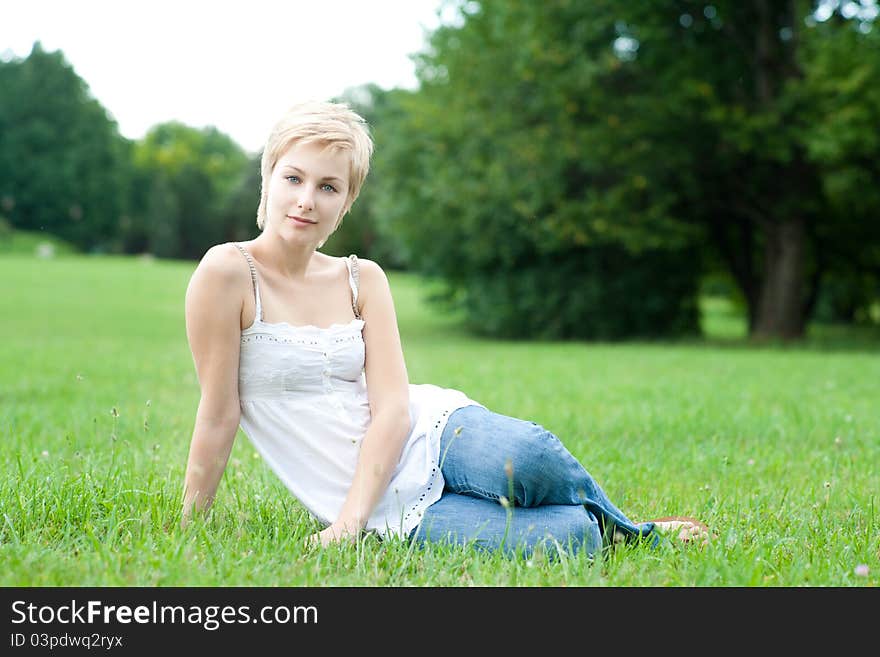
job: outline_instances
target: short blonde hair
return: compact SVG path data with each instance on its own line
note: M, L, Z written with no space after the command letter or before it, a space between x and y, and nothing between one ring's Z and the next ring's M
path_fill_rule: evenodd
M366 121L346 104L320 101L306 101L292 106L275 125L271 131L261 156L261 197L257 213L257 226L262 229L267 217L267 201L269 185L272 173L279 159L294 144L316 143L325 144L330 148L348 151L350 158L349 184L346 201L335 230L358 196L368 172L373 149L373 144Z

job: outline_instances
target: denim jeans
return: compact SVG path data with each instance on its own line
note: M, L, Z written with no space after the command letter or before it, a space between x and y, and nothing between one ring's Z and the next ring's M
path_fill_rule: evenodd
M451 413L441 438L440 463L446 485L441 498L426 509L421 522L410 537L419 543L448 542L528 556L540 545L550 554L562 549L573 553L583 550L593 557L611 541L615 532L626 540L651 537L653 546L658 541L651 522L634 524L608 498L600 486L555 435L536 423L502 415L480 406L468 406Z

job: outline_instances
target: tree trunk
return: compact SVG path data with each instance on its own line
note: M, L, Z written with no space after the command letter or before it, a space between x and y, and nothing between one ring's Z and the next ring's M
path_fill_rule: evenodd
M750 337L759 340L771 338L798 339L804 336L806 321L805 271L807 242L805 217L794 209L794 204L781 203L782 213L786 214L777 220L763 220L763 270L756 298L749 299ZM755 0L758 19L755 47L756 61L755 92L759 107L763 110L773 107L785 80L802 75L795 57L797 39L784 43L779 36L780 25L796 31L797 0L777 4L769 0ZM799 195L799 188L808 180L805 162L799 152L793 161L783 166L780 172L781 195ZM779 207L780 198L776 197L767 207Z
M763 277L755 311L749 313L755 318L750 330L750 337L759 340L771 338L796 339L803 337L806 323L804 296L804 272L806 237L804 220L800 218L793 218L778 223L774 222L767 226L765 234Z

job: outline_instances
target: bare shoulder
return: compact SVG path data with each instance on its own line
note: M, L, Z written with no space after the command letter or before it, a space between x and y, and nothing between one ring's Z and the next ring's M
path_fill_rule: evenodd
M368 314L374 319L378 315L394 316L394 303L387 275L379 264L369 259L359 259L360 269L360 278L358 303L365 318Z
M372 260L360 258L358 258L359 269L360 273L360 280L362 285L375 286L387 286L387 277L384 271L379 264Z
M227 284L239 281L249 281L250 277L247 262L243 254L231 243L225 243L210 247L202 257L193 276L198 274L202 277Z
M187 307L213 308L215 311L226 307L231 311L236 309L240 312L252 287L249 267L243 254L231 243L214 245L206 251L192 275L186 293Z

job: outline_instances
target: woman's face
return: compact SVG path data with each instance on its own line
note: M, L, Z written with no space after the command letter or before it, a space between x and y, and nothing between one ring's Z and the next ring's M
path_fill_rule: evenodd
M278 160L271 176L267 199L267 225L286 240L318 248L334 231L342 214L348 192L350 159L346 150L331 149L320 143L293 144Z

